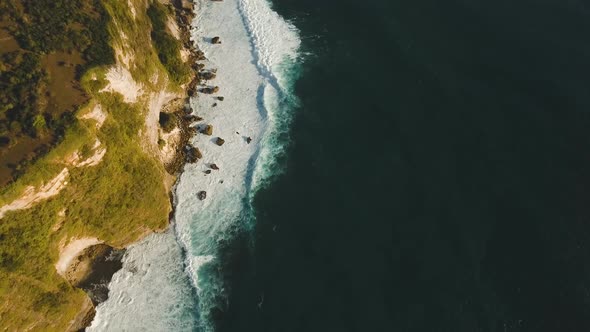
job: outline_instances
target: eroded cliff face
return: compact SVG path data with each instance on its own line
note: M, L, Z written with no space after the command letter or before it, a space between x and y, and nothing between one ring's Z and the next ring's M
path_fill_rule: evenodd
M169 193L179 167L184 161L184 147L190 134L190 124L181 115L172 130L166 131L159 124L160 112L183 114L187 106L187 87L193 84L194 71L190 66L196 57L187 36L192 8L182 8L165 1L139 0L99 0L109 16L106 28L115 57L115 63L90 68L80 77L79 84L90 99L76 113L76 120L65 132L62 142L28 168L23 176L0 191L0 319L2 327L11 330L76 330L90 322L93 310L92 302L82 290L96 289L94 281L113 276L124 247L150 233L166 228L171 207ZM173 38L178 44L172 50L161 48L155 38ZM92 301L97 304L105 295L104 289L100 295L93 294ZM172 63L161 60L170 58L171 54L179 60Z

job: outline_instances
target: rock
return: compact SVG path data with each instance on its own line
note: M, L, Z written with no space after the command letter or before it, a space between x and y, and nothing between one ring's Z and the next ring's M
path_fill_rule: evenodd
M215 87L211 87L201 88L200 91L201 93L208 94L213 94L218 92L220 88L217 86L213 86Z
M203 172L206 174L211 174L212 171L211 170L207 170Z
M202 158L202 154L199 149L193 146L189 146L186 153L186 158L187 162L192 163L194 163L198 161L198 159Z
M223 96L219 96L218 95L217 100L222 101L224 100L224 97Z
M199 50L194 53L195 56L197 61L207 60L204 54L204 52ZM204 66L203 64L197 64L197 66L202 66L201 68L205 67Z
M220 37L216 36L217 37L213 37L211 41L214 44L221 44Z
M214 72L210 71L203 71L198 73L199 78L205 80L211 80L215 78L216 76L216 74Z
M251 137L247 137L246 140L247 143L250 144L252 140L252 138Z
M219 170L219 167L215 164L211 164L210 167L211 169L215 170Z
M184 120L188 121L189 122L194 122L204 120L200 117L195 115L186 115L185 117L184 115Z
M217 137L215 143L216 144L219 146L222 146L225 142L225 140L219 137Z
M194 88L190 88L190 86L187 90L187 93L189 97L191 97L195 96L196 92L196 88L192 87Z
M206 191L199 191L197 194L197 198L200 200L204 200L206 197Z
M200 133L210 136L212 135L213 129L212 125L206 125L206 126L201 128Z
M216 107L217 105L217 103L215 103L211 105L213 106L211 107Z

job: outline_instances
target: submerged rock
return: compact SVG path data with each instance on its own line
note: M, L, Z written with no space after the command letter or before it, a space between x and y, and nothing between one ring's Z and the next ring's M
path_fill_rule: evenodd
M219 137L217 137L215 143L216 144L219 146L222 146L225 142L225 140Z
M197 197L199 200L203 200L205 199L207 194L206 195L206 191L200 191L197 193Z

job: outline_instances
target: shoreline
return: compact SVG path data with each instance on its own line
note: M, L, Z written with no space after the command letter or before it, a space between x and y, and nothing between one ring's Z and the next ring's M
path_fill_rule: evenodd
M198 158L192 157L189 149L191 138L197 133L192 125L201 118L191 115L195 110L190 106L191 91L200 81L197 61L202 61L204 57L190 37L191 22L195 14L194 10L195 4L193 0L170 0L169 4L174 8L174 19L179 31L178 37L181 44L181 51L183 55L189 54L185 62L191 64L191 78L189 84L183 84L184 97L172 99L161 107L158 113L166 113L174 115L176 122L176 127L179 131L179 138L173 148L173 155L167 162L161 155L160 159L166 171L164 178L165 185L168 192L170 207L168 222L164 228L147 231L138 238L119 247L111 246L95 238L79 239L70 242L64 250L69 247L74 250L64 258L60 256L58 272L74 287L81 289L86 293L88 299L80 312L71 322L68 331L74 331L83 330L91 326L96 314L96 307L107 299L109 290L108 286L112 279L114 274L122 268L124 255L129 247L142 241L151 234L159 234L170 230L173 221L175 210L175 189L184 165L188 163L196 162ZM75 248L71 247L72 243L76 247L77 240L79 245Z
M114 276L110 284L110 298L99 307L89 331L154 329L163 330L178 329L178 323L190 330L213 331L215 308L222 304L225 295L223 281L215 272L220 266L220 242L230 241L237 232L247 230L251 211L247 205L262 182L274 171L272 161L282 144L276 141L290 119L290 106L281 103L290 89L280 84L286 79L280 65L285 61L296 59L299 40L292 27L273 11L265 0L242 1L238 0L213 1L201 0L194 3L195 17L190 32L190 43L199 44L195 55L201 60L192 67L203 81L195 80L187 86L190 106L207 120L196 123L188 144L182 147L185 158L199 159L197 164L186 164L169 193L172 208L168 230L160 234L151 236L129 247L123 262L123 269ZM179 113L183 117L196 117L196 115Z

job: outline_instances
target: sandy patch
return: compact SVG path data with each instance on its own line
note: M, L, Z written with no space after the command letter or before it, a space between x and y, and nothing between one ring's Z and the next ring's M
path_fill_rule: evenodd
M36 203L57 195L67 184L66 180L69 174L68 168L64 168L57 176L44 185L39 188L36 188L32 186L27 187L21 197L8 204L0 207L0 219L3 218L6 212L30 208L32 206Z
M142 91L141 85L134 81L132 77L130 72L125 68L120 65L118 65L110 68L106 75L106 79L107 79L109 83L102 91L108 91L120 93L124 97L124 101L130 103L136 102L138 97L141 95Z
M185 48L181 48L180 51L180 55L181 59L183 62L187 62L189 60L190 52L189 50Z
M160 150L161 157L163 164L167 164L173 160L176 154L177 145L179 144L181 136L181 131L178 127L167 133L161 131L160 138L166 142L164 146Z
M96 127L97 129L101 128L103 124L106 119L107 114L102 110L102 106L100 104L96 104L91 111L86 113L80 117L81 119L92 120L96 121Z
M169 17L167 23L167 28L168 28L170 32L175 38L180 40L180 35L179 28L177 24L177 23L173 17Z
M60 251L59 259L55 265L57 271L60 275L64 276L72 260L78 256L87 248L95 244L103 243L96 238L84 238L76 239L71 241L64 247Z

